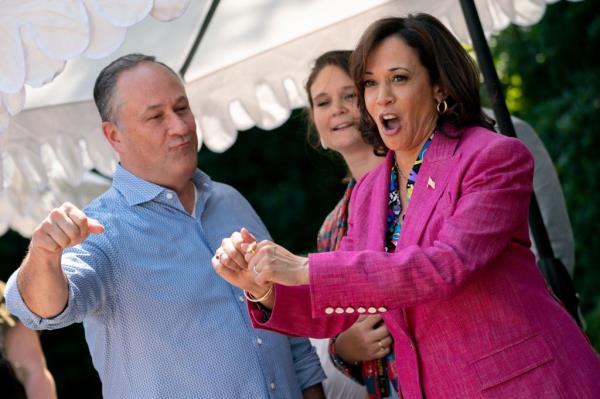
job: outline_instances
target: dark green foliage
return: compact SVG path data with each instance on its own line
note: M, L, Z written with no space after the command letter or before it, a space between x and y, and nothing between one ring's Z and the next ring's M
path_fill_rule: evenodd
M234 146L223 154L215 154L204 148L199 153L199 166L215 180L230 184L241 192L251 203L268 228L274 240L294 251L303 253L316 249L316 234L324 218L342 196L345 186L342 181L346 173L343 160L332 153L314 150L308 143L306 137L306 123L302 112L296 110L289 121L280 128L267 132L255 129L240 133Z
M597 263L600 258L600 237L597 232L600 219L600 164L596 153L600 145L599 117L600 113L600 57L596 54L600 49L600 1L585 1L574 3L563 1L548 7L543 21L527 29L512 27L504 32L498 38L493 52L502 65L501 78L509 94L509 106L514 113L531 124L542 138L556 166L563 188L576 240L576 263L575 282L583 303L583 310L589 325L588 333L596 347L600 349L600 268Z

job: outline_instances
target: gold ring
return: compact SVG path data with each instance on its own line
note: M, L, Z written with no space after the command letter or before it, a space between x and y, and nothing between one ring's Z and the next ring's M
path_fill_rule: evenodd
M256 254L256 248L257 246L256 241L252 243L247 247L247 252L251 252L253 255Z

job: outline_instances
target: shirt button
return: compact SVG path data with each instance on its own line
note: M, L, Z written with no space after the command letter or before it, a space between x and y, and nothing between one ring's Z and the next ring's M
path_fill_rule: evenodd
M170 200L173 199L173 194L171 192L167 192L166 194L166 198Z
M379 311L377 312L383 313L387 312L387 308L383 307L379 307L377 310Z
M340 307L339 307L335 309L335 313L339 314L343 314L344 313L344 309Z
M241 303L243 303L245 299L244 296L240 295L238 298Z
M263 342L261 338L259 336L256 341L258 345L262 345Z
M368 309L368 313L373 314L377 312L377 309L373 307L369 307Z
M363 307L359 307L357 310L358 313L362 313L361 314L366 312L366 309Z
M274 382L271 382L270 385L271 390L275 390L276 386Z
M355 312L355 309L351 307L347 307L345 311L346 313L351 314Z
M329 307L325 309L325 313L329 315L333 313L334 311L335 310L331 307Z

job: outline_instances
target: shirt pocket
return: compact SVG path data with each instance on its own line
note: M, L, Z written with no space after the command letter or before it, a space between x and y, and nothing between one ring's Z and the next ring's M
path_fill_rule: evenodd
M529 398L533 397L556 398L561 398L558 383L551 365L554 357L547 342L541 334L533 334L515 341L475 361L472 365L480 383L480 388L485 398Z

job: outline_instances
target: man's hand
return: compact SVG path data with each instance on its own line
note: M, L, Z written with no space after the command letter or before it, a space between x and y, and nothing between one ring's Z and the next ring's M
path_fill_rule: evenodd
M228 238L223 239L221 246L216 251L211 263L215 271L225 280L231 284L240 288L246 291L256 298L261 298L270 288L270 284L257 284L255 281L255 273L249 268L245 258L246 251L251 252L256 245L256 238L243 227L240 232L235 232Z
M61 259L62 253L65 248L79 244L91 234L98 234L104 232L104 227L97 221L86 216L80 209L69 203L65 203L58 208L52 210L46 218L34 231L29 247L29 252L19 268L17 283L22 297L29 309L40 317L49 318L57 315L66 307L68 295L68 284L61 267Z
M58 208L53 209L50 213L35 230L32 235L30 246L30 252L34 252L51 256L60 255L65 248L77 245L87 238L90 233L98 234L104 232L104 227L97 221L88 217L79 209L70 203L66 202Z

